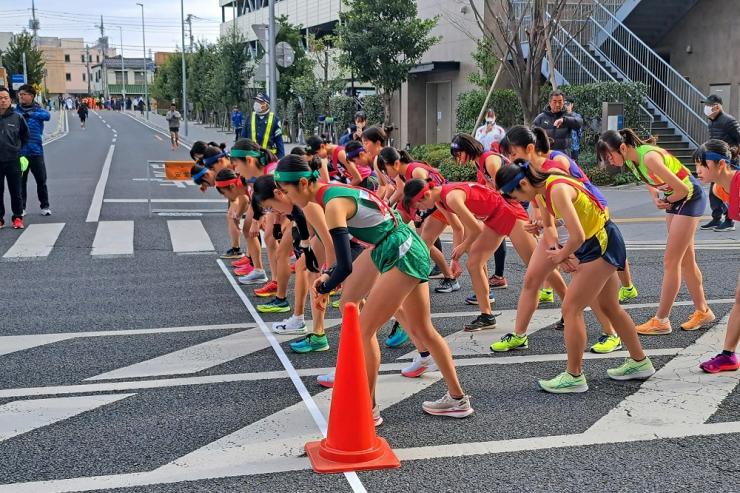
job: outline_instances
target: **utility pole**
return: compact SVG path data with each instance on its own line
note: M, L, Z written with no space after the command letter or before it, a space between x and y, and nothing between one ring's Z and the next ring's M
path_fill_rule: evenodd
M123 27L119 26L120 39L121 51L121 58L122 80L122 98L123 110L126 111L126 79L127 79L126 75L124 58L123 43L122 32L122 28Z
M146 110L146 119L149 120L149 109L148 86L148 64L146 50L145 30L144 13L144 7L143 3L136 3L141 7L142 17L142 36L143 42L144 64L144 89L145 87L144 103Z
M22 54L23 75L24 80L24 84L28 84L27 69L27 65L26 54L24 51Z
M29 22L29 26L33 33L33 37L34 45L37 45L38 39L39 21L36 19L35 2L36 1L32 0L32 18Z
M194 16L192 14L188 14L186 18L186 22L188 23L189 29L189 52L193 54L194 46L194 40L192 28L192 20Z
M188 119L187 96L187 81L186 83L187 75L186 70L185 39L184 14L184 0L180 0L181 6L181 25L182 47L182 94L183 112L182 112L184 127L184 132L185 136L188 136Z
M91 95L91 81L90 62L89 45L86 44L86 49L85 47L86 54L85 58L86 58L87 84L88 88L88 95Z
M268 40L268 55L269 81L268 94L271 99L271 106L277 109L278 105L277 100L277 82L276 78L277 74L276 64L275 41L276 37L275 26L275 0L269 0Z

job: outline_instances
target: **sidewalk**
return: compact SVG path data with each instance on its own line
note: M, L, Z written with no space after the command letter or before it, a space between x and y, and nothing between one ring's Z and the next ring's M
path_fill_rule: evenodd
M201 124L190 121L188 123L188 135L186 136L184 132L184 125L181 121L180 132L180 141L189 146L194 142L200 140L206 142L226 143L230 148L234 141L234 132L224 133L215 128L208 128ZM165 117L154 112L149 112L149 120L146 119L146 115L142 116L139 112L129 111L125 111L126 114L136 119L154 126L165 132L169 132L169 127Z
M51 118L44 125L43 139L44 143L60 135L66 131L64 114L58 110L50 111Z

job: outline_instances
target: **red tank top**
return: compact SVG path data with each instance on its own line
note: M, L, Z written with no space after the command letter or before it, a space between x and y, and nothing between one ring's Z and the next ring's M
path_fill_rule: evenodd
M432 167L427 164L422 162L417 162L415 161L408 164L406 170L405 174L404 181L409 181L413 179L413 170L420 168L426 170L428 174L429 178L431 178L436 186L444 185L447 181L441 173L437 169Z
M446 199L450 191L457 190L461 190L465 192L466 196L465 205L477 219L484 219L488 217L499 207L507 205L501 195L497 192L483 185L477 183L459 182L442 185L441 190L440 205L447 211L452 211L447 205Z
M478 184L495 186L495 179L489 173L485 165L486 159L492 155L498 156L501 160L502 164L508 164L509 162L508 158L496 152L490 151L485 151L478 159L476 162L477 168L477 173L476 180Z
M737 220L740 221L740 172L735 172L735 173L731 182L728 211L728 217L733 220Z

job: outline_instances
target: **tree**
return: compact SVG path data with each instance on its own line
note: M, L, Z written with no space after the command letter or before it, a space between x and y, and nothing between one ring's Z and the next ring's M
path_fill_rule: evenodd
M530 123L540 111L539 107L542 87L542 77L541 70L543 59L547 56L552 67L562 52L562 46L557 55L552 53L548 56L550 37L559 27L560 20L566 8L575 11L573 0L532 0L528 2L515 2L511 0L483 0L483 12L479 9L475 0L468 0L477 24L485 40L492 49L498 59L508 61L502 65L507 73L521 105L525 123ZM580 5L583 0L577 0L576 4ZM525 31L522 37L522 27Z
M468 76L468 80L480 88L487 91L491 86L493 82L500 63L496 56L492 46L490 40L486 38L480 38L476 40L476 50L472 53L472 57L476 64L479 72L473 72Z
M220 96L219 100L227 109L244 101L247 82L252 76L254 69L244 36L235 30L230 33L220 37L216 46L216 51L218 59L218 63L213 74L215 79L216 91Z
M27 80L28 84L39 85L43 83L45 66L41 51L33 44L33 36L25 30L22 32L12 37L7 49L2 55L3 63L9 74L23 74L23 52L26 56Z
M361 79L371 82L382 95L383 99L385 125L390 126L390 108L392 95L408 78L409 70L415 66L424 54L440 38L429 35L437 22L437 17L430 19L417 19L417 8L415 0L346 0L348 10L340 13L340 24L337 28L339 47L343 50L339 61L344 67L352 71Z
M295 79L303 76L308 73L314 71L311 62L306 56L302 40L302 26L289 23L287 16L281 16L276 19L280 29L276 38L276 43L285 42L289 44L294 50L294 59L293 64L288 67L277 67L279 74L279 79L277 83L277 95L276 99L280 99L287 103L291 98L292 91L295 83ZM274 106L277 107L277 102L274 102Z
M220 96L218 92L218 70L220 62L216 45L208 42L197 42L192 53L188 56L187 78L188 101L192 101L195 119L206 122L215 109L220 107Z
M181 52L177 52L167 58L162 66L158 67L153 80L150 90L153 97L158 100L175 101L181 102L182 98L182 56Z

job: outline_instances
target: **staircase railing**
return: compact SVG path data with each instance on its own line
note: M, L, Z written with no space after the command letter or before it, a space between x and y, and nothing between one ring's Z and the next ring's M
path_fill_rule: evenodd
M591 48L600 53L615 70L624 75L626 79L645 83L648 88L647 96L652 104L668 121L679 132L693 145L697 146L707 139L707 125L705 117L697 111L701 108L704 95L632 32L607 8L595 1L595 11L588 19L590 32Z

